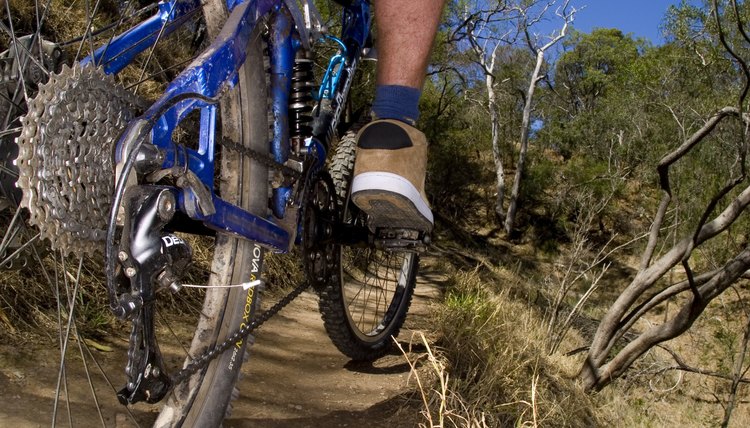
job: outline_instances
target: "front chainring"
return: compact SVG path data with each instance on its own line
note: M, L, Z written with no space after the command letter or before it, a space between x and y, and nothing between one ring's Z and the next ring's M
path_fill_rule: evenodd
M303 260L305 272L309 282L317 291L327 284L331 277L338 274L338 268L339 259L338 255L339 247L334 242L334 233L340 220L340 214L336 198L335 186L328 172L322 171L315 176L308 185L304 202L303 223Z

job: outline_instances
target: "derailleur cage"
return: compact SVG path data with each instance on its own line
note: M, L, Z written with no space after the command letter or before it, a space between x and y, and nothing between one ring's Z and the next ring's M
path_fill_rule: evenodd
M124 222L117 256L120 266L118 277L119 288L128 290L118 296L119 306L114 312L119 318L132 320L132 328L126 373L128 377L127 385L118 392L118 399L123 405L142 401L153 403L160 401L172 387L156 338L154 329L156 293L163 289L180 290L179 273L186 269L192 258L192 250L185 240L171 234L165 234L164 230L175 214L176 200L173 189L168 187L135 185L128 188L124 196Z

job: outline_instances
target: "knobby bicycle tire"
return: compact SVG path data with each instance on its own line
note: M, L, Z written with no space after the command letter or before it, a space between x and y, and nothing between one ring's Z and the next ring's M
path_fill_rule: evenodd
M414 253L384 251L373 248L340 247L340 274L332 276L326 287L320 291L319 307L327 334L338 349L353 360L364 361L377 359L389 351L404 322L412 300L420 258ZM348 201L356 151L356 128L345 134L336 147L329 163L329 170L335 186L338 201L346 222L360 222L365 220L355 207L350 206Z
M231 410L230 402L238 393L235 386L239 378L241 366L246 357L247 347L252 341L252 335L210 363L208 367L177 387L167 401L154 426L161 427L173 426L218 427ZM259 25L247 48L247 58L239 73L239 83L221 102L222 136L259 152L268 151L269 126L268 122L267 89L268 84L264 62L264 46ZM196 357L210 347L223 342L225 338L253 318L259 306L260 290L252 288L246 290L236 287L228 289L214 288L207 292L200 321L188 354ZM268 168L235 153L226 151L222 153L220 169L221 179L220 189L223 199L264 217L268 209ZM239 284L260 278L262 267L262 249L256 244L224 234L217 235L209 284ZM212 0L203 6L206 17L216 17L216 8L224 8L224 0ZM207 18L209 33L212 37L217 33L219 23Z

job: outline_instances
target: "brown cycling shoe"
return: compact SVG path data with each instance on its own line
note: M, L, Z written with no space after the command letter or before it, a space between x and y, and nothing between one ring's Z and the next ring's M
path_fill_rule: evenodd
M358 207L368 215L368 227L375 232L378 228L408 229L428 233L432 231L434 221L424 190L427 159L427 143L425 135L415 128L397 120L384 119L374 121L365 126L357 135L357 148L351 199Z

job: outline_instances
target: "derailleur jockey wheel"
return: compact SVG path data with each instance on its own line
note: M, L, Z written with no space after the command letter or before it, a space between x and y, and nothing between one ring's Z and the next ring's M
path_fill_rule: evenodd
M340 215L336 201L335 187L331 178L327 172L320 172L312 180L307 189L303 218L303 244L304 266L307 277L315 289L320 289L325 286L332 276L338 275L339 257L339 247L334 242L334 231L340 219Z

